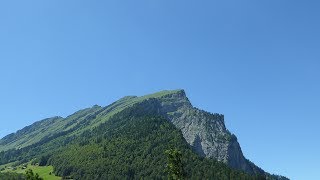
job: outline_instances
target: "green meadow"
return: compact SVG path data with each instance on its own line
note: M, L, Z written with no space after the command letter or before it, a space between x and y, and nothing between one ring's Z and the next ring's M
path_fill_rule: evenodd
M54 175L53 172L53 166L45 166L31 165L29 164L25 165L21 165L17 167L12 167L11 164L8 164L0 166L1 170L2 168L1 172L12 172L25 174L26 170L31 169L36 175L36 173L45 180L60 180L63 178Z

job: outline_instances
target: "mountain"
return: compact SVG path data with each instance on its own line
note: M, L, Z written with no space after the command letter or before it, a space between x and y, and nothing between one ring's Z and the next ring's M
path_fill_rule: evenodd
M140 97L134 96L127 96L105 107L95 106L77 112L65 118L59 117L48 118L37 122L3 138L0 141L0 164L15 162L19 164L31 161L36 161L43 165L53 165L57 174L63 176L71 176L76 179L90 179L89 174L96 173L95 179L101 179L109 177L148 177L159 178L164 177L163 168L166 164L163 152L170 148L177 148L183 152L187 171L187 177L201 177L200 171L203 176L222 178L231 174L256 179L263 177L270 179L285 179L284 177L270 175L244 157L236 136L230 133L225 126L223 115L210 113L193 107L186 95L184 90L175 90L173 91L163 91L153 94ZM149 169L145 167L146 163L150 165ZM106 174L109 169L114 170ZM127 169L122 169L125 164ZM76 158L74 154L80 154Z

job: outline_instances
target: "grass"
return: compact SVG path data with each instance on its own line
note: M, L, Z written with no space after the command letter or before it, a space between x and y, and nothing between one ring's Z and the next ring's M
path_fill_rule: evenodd
M31 169L34 173L38 173L40 177L41 177L45 180L60 180L63 178L54 175L54 174L51 174L50 176L50 172L52 173L53 171L53 167L51 166L43 166L45 167L37 166L30 166L32 165L28 166L28 169Z
M28 164L27 166L23 165L16 167L16 169L14 169L9 165L11 164L6 164L6 169L0 172L12 172L24 174L27 171L25 170L31 169L34 173L38 173L40 177L41 177L45 180L60 180L63 178L54 175L52 172L53 172L53 167L51 166L42 166L32 165ZM27 167L28 168L23 168L23 167Z

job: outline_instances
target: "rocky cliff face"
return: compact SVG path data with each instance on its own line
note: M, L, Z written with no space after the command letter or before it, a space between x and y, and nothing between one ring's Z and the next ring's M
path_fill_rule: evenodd
M156 98L159 103L157 110L160 114L164 116L169 120L177 127L181 130L183 135L186 140L195 150L199 155L216 159L225 163L234 168L243 170L249 173L264 173L264 171L253 164L244 157L239 144L235 135L232 134L226 129L224 121L224 116L220 114L213 114L196 108L192 106L185 93L182 89Z

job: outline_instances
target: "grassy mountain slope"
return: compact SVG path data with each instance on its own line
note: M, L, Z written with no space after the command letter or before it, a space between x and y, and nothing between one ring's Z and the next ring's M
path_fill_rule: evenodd
M121 111L126 108L150 98L156 98L179 91L178 89L173 91L163 91L150 95L140 97L132 96L128 96L121 99L104 108L96 105L91 108L87 108L79 111L65 118L59 117L55 117L42 120L35 123L20 130L15 133L10 134L6 136L0 140L0 151L3 151L11 149L17 149L29 146L39 142L50 137L54 137L60 134L66 135L69 134L80 134L86 130L91 129L106 121L113 115Z
M102 108L98 106L94 106L94 107L81 110L67 117L68 118L56 117L50 118L39 121L16 132L7 136L0 140L0 151L12 149L18 149L32 145L41 141L45 139L54 137L60 134L65 134L66 132L70 132L75 130L79 128L79 125L83 124L87 120L88 120L90 116Z

